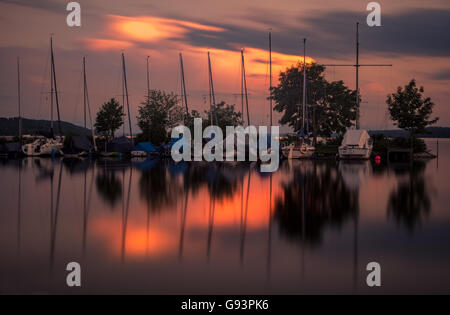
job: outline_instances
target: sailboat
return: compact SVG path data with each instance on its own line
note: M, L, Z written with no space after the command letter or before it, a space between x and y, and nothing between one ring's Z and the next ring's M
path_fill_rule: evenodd
M56 106L58 119L58 128L60 136L61 134L61 127L59 109L59 103L56 80L55 67L53 49L53 36L50 39L51 65L51 76L50 80L51 86L50 96L51 110L51 124L50 137L41 137L37 139L33 142L22 146L22 152L27 156L37 156L50 155L61 154L61 150L63 146L62 137L57 138L54 136L53 123L53 95L55 95Z
M158 150L150 141L150 134L147 142L141 142L136 145L131 152L131 157L139 159L143 158L147 158L151 156L155 156L158 155ZM147 56L146 63L146 69L147 69L146 73L147 79L147 97L149 101L151 95L150 86L149 60L150 56Z
M282 148L282 152L283 156L289 159L305 159L312 158L315 153L315 147L311 145L309 141L305 135L305 130L307 113L306 100L306 39L304 39L304 48L303 71L303 101L302 129L301 134L298 140ZM306 136L308 135L308 130L306 130Z
M338 150L338 154L340 159L356 159L365 160L369 159L372 153L373 146L373 142L370 136L366 130L360 128L360 105L359 82L359 66L360 68L359 59L359 22L356 25L356 63L355 67L356 71L356 111L357 109L356 118L356 130L347 130L342 143ZM383 64L378 66L384 66Z
M83 71L83 86L84 108L84 128L88 127L87 126L86 119L86 111L89 115L90 126L93 140L93 146L89 140L86 136L75 136L71 137L68 145L61 150L62 154L66 157L79 157L86 156L93 153L97 151L95 135L92 122L88 92L86 74L86 59L84 56L83 59L82 65Z
M127 80L126 72L125 57L123 51L121 55L122 75L123 81L122 88L124 92L124 102L126 99L127 109L127 113L129 126L130 140L125 135L125 131L123 132L123 136L112 140L105 144L105 151L101 152L101 155L104 157L120 156L125 153L125 154L129 154L134 150L132 128L130 112L129 99Z

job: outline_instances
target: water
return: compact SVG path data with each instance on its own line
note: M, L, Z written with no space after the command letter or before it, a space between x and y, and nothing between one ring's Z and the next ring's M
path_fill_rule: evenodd
M302 161L284 162L273 175L260 173L258 165L244 164L237 165L204 163L179 164L157 161L138 162L116 161L30 158L21 160L0 160L0 293L144 293L207 294L390 293L450 293L450 192L449 179L450 141L441 139L439 160L403 165L379 165L368 162ZM82 288L69 288L66 284L66 266L71 261L80 262L82 270ZM382 288L368 288L366 284L366 265L374 260L382 267ZM429 147L435 150L435 141L429 140Z

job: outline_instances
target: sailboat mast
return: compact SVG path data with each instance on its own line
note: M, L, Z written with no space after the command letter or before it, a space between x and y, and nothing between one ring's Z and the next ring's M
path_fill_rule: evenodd
M147 71L146 75L147 73L147 95L149 99L150 96L150 85L149 68L149 56L147 56L146 63Z
M88 127L87 126L86 121L86 80L85 63L85 57L83 57L83 83L84 81L83 90L83 98L84 96L83 105L84 123L84 128Z
M209 76L209 80L210 100L210 106L213 113L216 124L218 124L218 122L216 110L216 106L214 90L213 82L212 71L210 56L210 52L208 50L208 64ZM211 125L212 123L212 118L211 120Z
M93 126L91 113L89 100L87 82L86 76L85 57L83 57L83 68L84 88L84 94L85 118L85 129L86 127L86 105L87 105L89 116L91 132L92 138L93 138L94 150L97 151L96 141L95 136L95 134Z
M241 110L242 118L244 121L244 79L242 63L241 61L240 71L241 79L240 93L241 99ZM242 51L241 49L241 53L242 55Z
M247 115L247 123L249 127L250 125L250 120L248 104L248 97L246 80L245 65L244 56L244 52L242 48L241 51L242 69L242 77L244 89L245 99Z
M185 108L186 110L186 117L188 117L189 113L188 105L187 100L186 88L185 81L184 68L182 55L181 51L179 55L180 59L181 78L182 90L183 96Z
M356 117L356 129L359 130L360 128L360 110L359 89L359 69L360 65L359 64L359 22L357 22L356 25L356 62L355 66L356 72L356 112L357 110Z
M127 84L126 71L125 60L124 53L122 53L122 58L123 74L124 86L126 99L127 105L128 117L130 133L130 137L133 138L132 129L130 112L129 101Z
M57 86L56 75L54 58L53 49L53 40L52 36L50 40L51 46L51 65L53 81L53 84L55 96L56 105L58 122L58 130L60 135L62 135L61 124L60 118L59 103L58 93ZM52 104L52 116L53 114L53 102ZM52 119L52 126L53 124L53 117ZM52 127L52 133L53 131L53 125Z
M270 111L270 125L271 127L273 122L272 119L272 113L273 109L272 96L271 94L272 90L272 49L271 32L269 32L269 93Z
M302 112L303 110L302 117L302 130L303 134L305 131L305 127L306 111L306 38L303 39L304 46L303 72L303 107Z
M20 87L21 89L20 76L20 60L21 59L17 58L17 69L18 87L18 130L19 140L21 144L22 142L22 130L21 111L21 92Z
M51 72L50 81L51 88L50 89L50 118L51 120L50 125L50 129L51 135L53 138L54 132L53 111L53 96L54 92L53 87L53 75L52 56L52 49L53 51L52 44L52 36L50 39L51 58L51 63L50 68Z

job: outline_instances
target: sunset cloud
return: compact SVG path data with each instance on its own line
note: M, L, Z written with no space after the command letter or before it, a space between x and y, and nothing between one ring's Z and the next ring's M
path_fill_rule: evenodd
M82 41L87 49L94 50L102 51L103 50L119 50L127 48L134 46L133 43L126 41L116 40L110 39L88 38L84 38L86 39L82 39Z

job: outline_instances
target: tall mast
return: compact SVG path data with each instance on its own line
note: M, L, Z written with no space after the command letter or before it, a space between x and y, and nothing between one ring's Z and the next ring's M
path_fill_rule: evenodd
M245 65L244 56L244 52L242 48L241 51L242 69L242 77L244 90L246 107L247 115L247 123L249 127L250 125L250 120L248 102L248 97L246 80Z
M150 87L149 72L149 56L147 56L146 64L147 68L147 95L149 99L150 96Z
M83 57L83 69L84 89L84 97L85 117L85 129L86 127L86 104L88 108L88 109L92 138L93 138L94 150L97 151L96 141L95 136L95 134L93 126L91 113L89 100L87 82L86 76L85 57Z
M213 113L216 124L218 124L218 122L216 110L216 106L214 90L213 81L212 71L211 64L210 56L210 52L208 50L208 60L209 80L210 106ZM212 118L211 120L211 125L212 123Z
M129 103L128 90L127 85L126 70L124 53L122 53L122 57L123 75L124 85L126 100L127 104L128 118L129 123L130 135L131 139L133 137L132 130L131 120Z
M51 66L52 72L53 84L55 96L56 105L58 122L58 130L60 135L62 135L61 126L60 116L59 105L59 101L57 87L56 75L54 59L53 48L53 40L52 35L50 40L51 48ZM52 134L53 132L53 117L52 119ZM53 114L53 101L52 103L52 116ZM53 92L53 87L52 90Z
M359 89L359 66L360 68L359 61L359 22L357 22L356 25L356 62L355 66L356 72L356 111L357 109L356 118L356 129L359 130L360 128L360 110Z
M52 49L52 36L50 39L51 58L51 63L50 68L51 72L50 81L51 88L50 89L50 120L51 118L50 127L50 131L52 138L54 134L53 109L53 96L54 92L53 87L53 77L52 54L53 47Z
M241 84L240 88L241 104L241 111L243 121L244 119L244 79L242 63L241 61L240 71L241 79L240 84ZM242 51L241 49L241 53L242 55Z
M337 67L335 66L344 67L355 67L356 77L356 129L360 129L360 102L359 79L359 68L362 67L391 67L394 65L390 64L360 64L359 61L359 22L357 22L356 25L356 63L354 64L323 64L323 66L330 66Z
M19 140L21 144L22 142L22 130L21 111L21 92L20 87L21 89L20 78L20 60L21 59L17 58L17 70L18 88L18 130Z
M84 97L83 104L84 122L84 128L88 127L87 126L86 121L86 107L87 103L86 98L86 80L85 63L85 57L83 57L83 93L83 99Z
M272 104L273 106L271 93L272 91L272 47L271 36L271 32L269 32L269 93L270 111L270 126L272 126L272 110L273 112Z
M179 55L180 59L181 78L181 85L183 97L185 107L186 111L186 117L188 117L189 113L187 98L185 81L184 68L182 55L181 51Z
M302 131L304 134L305 130L305 126L306 112L306 38L303 39L304 47L304 51L303 58L304 56L303 63L303 100L302 105L303 103L303 107L302 112L303 110L302 117Z

